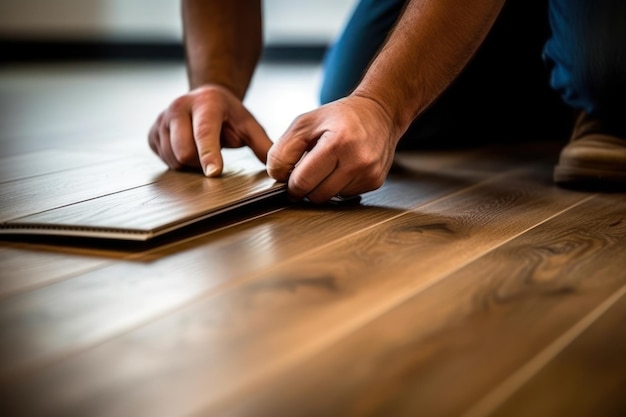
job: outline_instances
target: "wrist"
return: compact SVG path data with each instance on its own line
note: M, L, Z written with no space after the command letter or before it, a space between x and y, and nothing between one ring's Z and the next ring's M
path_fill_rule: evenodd
M240 94L237 88L232 87L230 84L217 81L210 81L194 86L190 86L190 92L211 90L215 90L223 92L235 98L240 101L243 101L243 94Z
M388 101L378 95L372 93L366 89L362 88L357 88L350 96L368 100L370 102L376 107L387 121L388 123L391 138L397 143L408 128L413 118L408 118L396 109L396 106L391 105Z
M206 87L217 87L225 89L236 96L242 101L248 89L248 82L234 79L232 76L224 76L214 71L205 71L201 74L190 72L188 77L189 81L189 89L194 90Z

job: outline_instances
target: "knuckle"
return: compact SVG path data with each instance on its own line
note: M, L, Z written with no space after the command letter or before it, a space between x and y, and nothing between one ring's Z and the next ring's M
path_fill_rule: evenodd
M362 153L355 156L353 163L349 166L348 171L349 175L362 178L369 183L370 182L378 182L380 177L379 163L378 158L370 154L364 154Z
M296 134L301 131L307 129L312 123L312 115L309 113L305 113L299 115L295 117L290 125L287 130L290 134Z
M158 139L153 136L153 134L150 134L148 141L149 146L152 150L153 152L158 153L158 147L157 145Z
M212 136L215 131L215 127L210 124L211 123L205 122L199 122L195 128L194 129L194 135L196 138L200 140L205 141Z
M158 140L158 126L156 123L151 126L151 127L148 134L148 141L151 145Z
M156 133L158 137L158 140L161 142L165 140L169 140L169 127L166 123L161 123L156 130Z
M364 151L359 153L359 164L360 164L362 168L373 169L375 165L377 165L379 161L379 156L371 152L366 152Z
M306 121L308 118L308 113L304 113L298 115L293 119L292 126L298 126L304 123L306 123Z
M186 112L189 106L189 98L186 96L181 96L177 98L169 105L168 112L170 114L178 114Z
M149 141L155 141L155 142L160 140L161 131L164 125L163 120L164 120L164 116L163 112L159 114L159 115L155 121L151 126L148 135Z
M289 190L295 195L300 196L304 196L308 194L313 188L311 183L304 177L297 175L291 177L289 184Z
M184 166L184 165L179 162L179 161L174 160L170 162L169 162L168 166L173 170L182 170Z
M194 146L183 143L177 142L172 145L172 149L177 162L187 165L197 162L198 158L197 150Z

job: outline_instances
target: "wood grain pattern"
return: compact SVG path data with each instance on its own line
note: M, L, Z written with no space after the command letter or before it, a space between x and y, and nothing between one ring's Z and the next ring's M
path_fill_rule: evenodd
M284 189L284 185L276 182L267 175L261 162L249 160L237 161L237 170L218 178L206 178L196 173L175 173L167 170L149 184L61 207L44 212L22 217L15 221L9 221L8 224L88 228L124 229L141 232L154 232L198 219L203 216L257 197L267 195Z
M151 158L137 158L129 157L114 161L52 173L48 175L27 178L0 184L0 224L25 216L64 206L143 185L154 181L161 176L167 175L161 163Z
M12 416L232 416L373 415L394 416L451 415L469 417L488 415L616 415L624 414L624 307L625 194L597 196L554 189L549 175L562 145L555 142L454 151L423 151L397 156L405 170L397 170L381 190L364 195L361 207L317 207L295 205L245 218L245 209L231 218L201 224L145 244L100 240L101 246L76 239L0 239L0 414ZM193 174L171 175L146 146L146 131L158 113L186 88L184 64L164 65L96 62L92 64L12 66L0 68L1 115L0 156L15 155L0 160L0 208L19 208L17 215L54 212L57 219L131 219L118 205L131 204L136 218L152 225L160 217L185 215L195 202L206 203L193 192L204 188L204 179ZM248 108L276 139L295 115L314 107L319 66L281 65L260 66L246 100ZM97 165L124 166L113 154L155 162L146 170L132 165L128 176L118 170L102 173ZM26 181L15 189L7 201L7 186ZM101 197L105 210L90 200ZM510 171L522 167L537 174ZM169 192L185 196L179 203ZM86 179L69 172L87 172ZM130 180L134 187L117 186Z
M55 149L49 149L36 152L7 157L0 159L0 183L62 171L70 169L78 168L108 161L119 158L119 156L86 152L67 151L63 151Z
M463 415L484 396L626 283L626 274L621 263L611 261L626 257L626 202L620 198L596 198L580 205L514 239L456 272L437 284L420 292L314 357L290 369L270 384L268 380L234 396L229 408L219 411L209 407L203 415L271 416L279 414L305 416L330 415L352 416L371 415L413 416L418 415ZM540 396L528 395L511 404L500 415L518 415L511 410L523 403L519 415L569 415L533 408L534 398L552 399L564 406L572 401L568 390L560 391L561 384L548 384L535 387L544 390ZM589 336L589 340L606 347L606 339ZM613 397L610 406L622 404ZM581 363L593 364L579 355ZM587 369L579 377L594 373ZM596 373L599 380L604 380L602 373ZM606 391L607 398L617 392ZM609 377L607 381L623 381Z
M0 299L39 287L69 277L100 267L108 263L108 260L91 256L70 255L65 253L59 253L37 250L33 248L0 247L0 295Z
M468 186L468 178L461 178L421 175L417 179L406 176L391 181L380 190L369 195L365 200L373 206L345 210L338 208L315 209L306 206L294 208L203 235L177 244L134 255L132 260L117 263L37 291L33 291L0 303L0 379L6 379L27 370L31 370L106 339L177 307L203 294L281 262L341 239L366 227L374 225L405 212L394 207L385 207L389 197L387 190L396 198L395 203L401 207L416 206ZM50 338L45 330L54 328L56 337ZM22 326L11 326L15 320L22 322Z
M143 240L206 218L210 216L282 192L286 186L276 182L267 175L264 167L249 150L225 150L224 157L227 168L221 178L208 179L197 173L187 173L164 171L155 176L153 161L127 158L122 162L101 164L8 183L0 191L7 199L2 208L4 223L0 232L9 233L76 235L125 238Z
M624 360L626 349L626 336L622 330L626 319L626 285L608 300L607 310L596 321L552 360L491 415L512 417L533 415L558 416L626 416L626 397L624 393L626 385L626 364ZM558 386L558 394L553 392Z
M37 374L33 379L5 387L14 399L34 394L41 400L36 404L25 404L33 410L53 409L67 415L78 414L87 407L103 414L114 412L106 403L149 414L186 413L211 401L226 398L235 392L259 381L265 376L324 348L346 332L401 301L407 294L420 289L547 218L583 199L585 195L543 186L536 175L527 176L519 175L499 179L427 205L316 251L288 262L277 263L262 273L257 272L237 286L215 294L183 310ZM61 392L77 392L79 386L82 397L69 399ZM157 401L166 392L177 392L165 401ZM3 331L2 340L16 340L15 336ZM25 341L31 332L16 335L17 340ZM101 361L106 361L112 365L102 372ZM174 380L163 376L173 374L185 376ZM142 366L132 366L140 357ZM456 255L450 263L450 252ZM171 354L175 345L177 354ZM132 380L132 386L123 384Z

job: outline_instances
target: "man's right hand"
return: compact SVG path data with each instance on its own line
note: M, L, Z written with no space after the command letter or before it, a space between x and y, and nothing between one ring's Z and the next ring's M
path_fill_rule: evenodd
M246 146L250 147L260 161L265 163L268 151L272 144L265 131L244 106L239 98L224 87L217 85L207 85L195 89L173 101L168 108L161 113L151 128L149 135L149 143L151 148L171 169L178 170L187 167L201 168L206 176L213 177L221 175L223 167L223 160L220 151L222 147L231 148Z

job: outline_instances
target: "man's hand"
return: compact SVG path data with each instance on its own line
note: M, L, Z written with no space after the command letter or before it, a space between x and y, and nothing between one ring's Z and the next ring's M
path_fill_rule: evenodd
M399 137L388 114L376 101L363 97L351 96L326 105L298 117L280 139L270 150L267 163L268 173L277 180L288 182L288 190L293 197L298 199L306 197L312 202L322 203L337 195L346 197L373 190L382 185L391 166L395 150Z
M260 160L265 163L268 151L272 143L261 126L246 109L240 100L226 88L216 85L209 85L200 87L174 100L169 107L158 116L149 133L149 143L152 150L172 169L178 170L187 167L200 167L206 176L219 176L224 168L220 150L223 146L231 148L249 146Z

